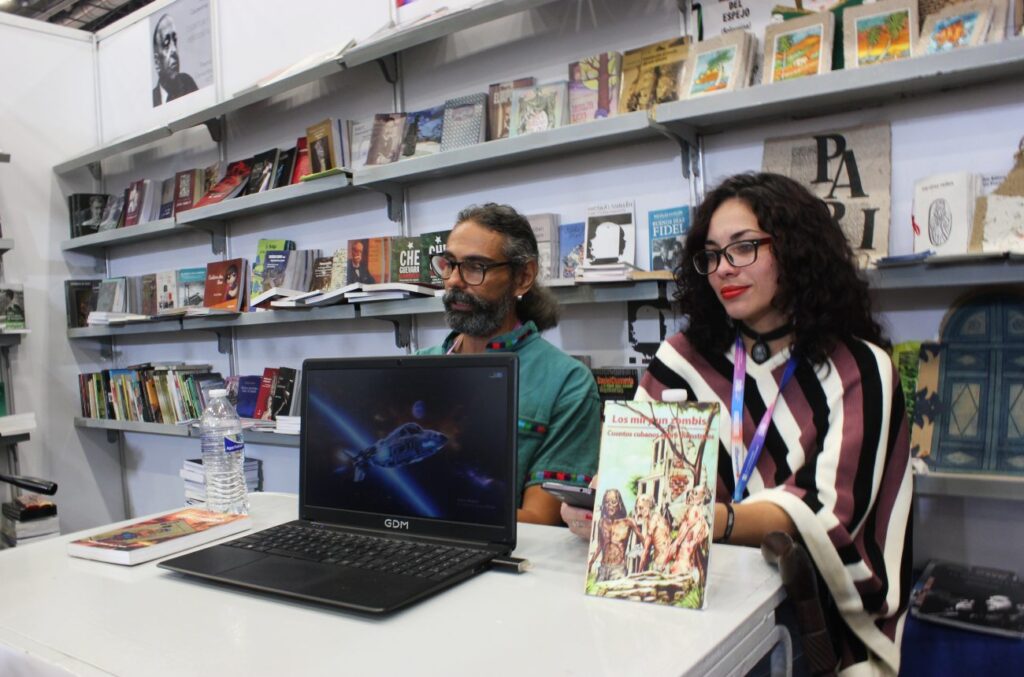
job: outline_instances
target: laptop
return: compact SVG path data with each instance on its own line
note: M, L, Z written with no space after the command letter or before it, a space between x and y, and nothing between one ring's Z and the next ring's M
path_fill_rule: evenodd
M305 360L302 370L302 428L300 442L299 519L159 563L161 568L226 584L371 614L386 614L454 585L487 569L492 559L512 552L516 542L516 507L518 368L515 354L500 353L462 356L415 356Z

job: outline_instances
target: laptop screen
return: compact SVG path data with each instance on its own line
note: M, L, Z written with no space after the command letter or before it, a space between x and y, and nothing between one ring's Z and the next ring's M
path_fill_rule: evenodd
M505 528L515 508L516 361L508 355L428 357L360 358L334 360L306 360L303 369L302 479L300 487L302 509L333 516L339 523L377 528L406 523L410 532L452 523Z

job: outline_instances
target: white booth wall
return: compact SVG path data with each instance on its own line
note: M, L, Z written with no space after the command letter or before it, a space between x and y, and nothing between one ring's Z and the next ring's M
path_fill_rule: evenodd
M39 243L39 256L10 257L6 279L35 280L47 310L27 291L28 317L35 333L14 351L18 405L30 400L41 420L40 431L26 447L36 453L38 474L50 473L63 483L59 499L65 531L121 518L122 508L137 515L179 506L184 498L177 473L183 459L198 455L198 440L129 433L110 444L102 431L73 429L71 421L78 411L77 375L81 372L154 360L208 362L222 373L257 374L268 366L299 367L306 357L399 353L390 323L373 320L240 328L234 331L234 355L219 355L213 332L117 338L114 361L101 359L96 342L66 339L62 284L69 277L91 276L92 258L78 254L61 255L55 241L66 237L65 194L76 191L118 191L137 177L160 180L188 168L247 157L271 147L291 147L307 126L327 116L355 120L392 109L396 99L405 111L442 104L446 98L485 90L490 83L530 75L541 81L565 79L570 60L604 50L622 50L679 34L681 19L674 1L595 4L596 16L577 18L575 1L563 0L411 49L400 56L401 87L392 88L374 63L331 76L227 116L225 142L219 147L201 127L104 162L104 182L95 184L84 169L58 182L51 166L103 140L138 132L209 104L205 93L177 101L175 110L140 110L134 120L108 111L120 101L104 83L104 74L115 68L105 58L126 59L121 41L137 49L149 16L169 4L159 1L98 34L101 124L96 118L91 41L75 31L62 33L60 54L49 46L56 34L4 19L0 28L60 65L58 79L78 94L55 106L56 89L34 92L14 118L27 128L13 140L0 137L0 146L13 151L15 164L0 168L0 193L5 230L20 210L33 217L10 234ZM1021 134L1024 104L1018 82L971 88L969 95L945 93L824 117L741 126L705 138L705 176L708 187L727 174L759 169L764 138L876 122L892 124L892 254L912 251L909 217L914 180L929 174L955 170L1007 172ZM690 188L682 176L678 149L664 138L418 183L407 190L407 227L412 234L450 227L457 211L469 204L487 201L509 202L525 213L556 212L564 223L583 220L587 205L615 198L635 199L638 230L637 262L647 262L647 211L689 203ZM310 53L371 32L387 18L386 3L315 1L312 7L232 0L213 0L215 97L230 96L263 75ZM384 196L370 191L228 222L228 256L253 258L259 237L290 238L301 248L318 248L327 254L354 237L400 234L400 225L386 219ZM1024 528L1004 518L1015 505L983 500L932 499L917 501L916 561L935 554L985 564L1005 563L1008 544L977 549L978 542L1015 543ZM626 348L625 304L567 306L562 324L546 336L571 354L591 354L595 365L622 363ZM216 258L207 236L199 234L108 249L108 275L134 275L204 264ZM957 289L929 292L878 292L874 296L894 340L932 338ZM266 490L296 491L299 455L295 448L249 444L248 453L263 460ZM447 332L439 315L414 318L414 346L438 343ZM30 185L49 187L33 201L10 183L13 166L36 177ZM147 91L150 73L119 82L136 97ZM0 81L24 89L37 73L5 73ZM963 536L951 545L936 541L938 532ZM6 136L11 112L3 110L0 120ZM34 130L26 121L47 122Z

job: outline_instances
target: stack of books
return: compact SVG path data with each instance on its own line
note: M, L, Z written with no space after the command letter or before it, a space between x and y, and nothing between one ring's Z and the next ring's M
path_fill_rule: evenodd
M275 432L285 434L298 435L301 430L301 416L287 416L279 415L276 419L276 425Z
M2 503L2 519L0 519L0 532L4 544L8 547L24 545L60 535L59 520L56 503L35 494L27 494L17 497L14 501Z
M190 506L205 507L206 497L205 475L201 458L185 459L179 473L184 482L186 504ZM250 457L245 459L244 464L247 492L262 491L262 460Z

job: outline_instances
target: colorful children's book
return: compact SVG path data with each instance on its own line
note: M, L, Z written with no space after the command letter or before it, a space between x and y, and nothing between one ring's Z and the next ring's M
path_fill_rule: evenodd
M134 565L185 550L250 528L252 519L245 515L226 514L191 508L131 524L74 541L68 544L68 553L72 556L127 565Z
M559 277L571 279L575 277L577 267L581 265L584 259L585 224L581 222L565 224L559 225L559 260L560 272Z
M570 124L616 115L618 108L618 101L622 64L622 55L617 52L604 52L569 64L569 81L568 88Z
M719 404L612 401L605 403L595 512L586 573L586 593L595 596L650 602L686 608L704 608L712 527L718 446Z

